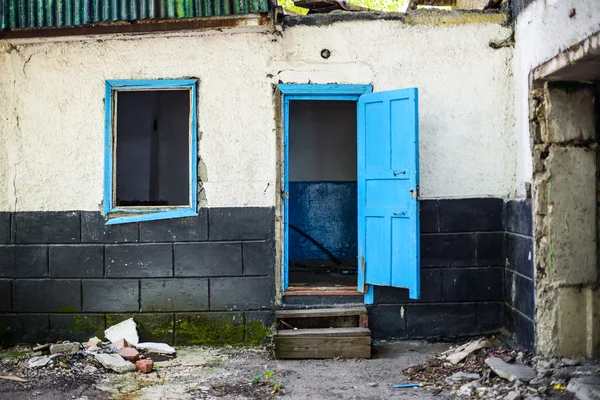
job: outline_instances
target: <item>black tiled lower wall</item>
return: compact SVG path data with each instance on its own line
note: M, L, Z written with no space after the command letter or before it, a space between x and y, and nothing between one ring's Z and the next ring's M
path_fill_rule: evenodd
M37 342L60 339L85 339L112 324L134 315L142 339L180 344L257 344L268 332L267 328L273 320L275 284L274 210L270 208L239 207L202 209L198 217L107 226L98 211L0 213L0 343L19 341ZM506 201L494 198L423 200L421 204L421 299L410 300L406 289L375 287L374 305L369 306L369 324L375 338L445 338L495 333L505 327L514 332L520 345L533 349L533 311L532 215L530 201Z
M526 200L515 200L507 201L504 208L505 220L505 244L506 262L504 283L505 313L505 325L507 329L513 332L519 345L532 351L534 350L534 315L535 311L534 296L534 286L532 208L531 199Z
M272 208L247 208L203 208L197 217L106 226L101 213L81 211L0 213L0 342L28 341L32 342L71 337L85 340L92 334L127 316L135 316L143 340L158 340L178 344L257 344L273 319L275 250L274 243L274 213Z
M388 287L375 287L375 302L369 309L369 325L375 338L449 338L499 332L503 326L504 300L504 255L503 200L494 198L479 198L475 199L421 200L421 298L417 300L408 299L408 290Z

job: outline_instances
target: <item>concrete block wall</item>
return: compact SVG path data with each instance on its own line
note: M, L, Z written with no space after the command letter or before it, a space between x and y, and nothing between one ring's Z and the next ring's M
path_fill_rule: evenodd
M536 350L542 353L569 357L582 355L593 356L599 355L600 347L598 287L597 152L595 110L594 112L595 95L593 86L589 84L536 82L536 87L532 90L530 104L533 139L534 173L533 196L535 269L535 332Z
M503 326L504 299L503 295L504 267L504 253L503 200L496 198L475 198L471 199L421 200L421 299L409 300L407 289L375 287L375 304L369 307L369 325L375 338L450 338L499 332Z
M0 341L7 343L18 341L39 342L64 337L84 340L107 326L134 314L143 340L158 340L176 344L257 344L272 319L274 304L274 214L272 208L247 207L202 209L198 217L107 226L99 212L84 211L0 213Z

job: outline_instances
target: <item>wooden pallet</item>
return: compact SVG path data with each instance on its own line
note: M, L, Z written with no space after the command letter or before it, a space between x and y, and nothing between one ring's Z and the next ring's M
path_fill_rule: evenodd
M371 333L368 327L367 309L363 307L291 310L280 310L276 312L277 330L274 336L275 351L276 357L282 359L323 358L369 358L371 353Z

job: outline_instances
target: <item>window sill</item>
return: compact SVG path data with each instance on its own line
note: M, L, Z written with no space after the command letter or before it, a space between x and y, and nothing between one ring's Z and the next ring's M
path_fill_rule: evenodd
M182 209L158 211L147 212L142 214L143 211L139 210L130 210L126 211L138 214L110 218L111 213L121 213L124 211L118 210L114 210L106 214L109 218L104 225L112 225L130 223L178 218L191 217L199 215L196 210L189 208L187 209Z

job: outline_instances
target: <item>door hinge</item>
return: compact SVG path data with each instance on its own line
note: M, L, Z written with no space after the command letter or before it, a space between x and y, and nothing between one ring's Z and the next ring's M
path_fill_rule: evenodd
M419 188L417 185L416 190L411 188L410 190L411 196L412 198L417 199L419 198Z

